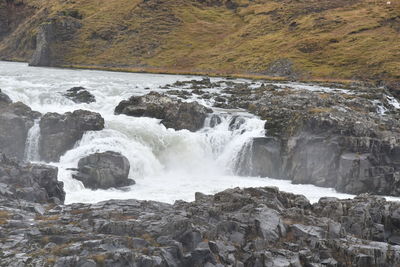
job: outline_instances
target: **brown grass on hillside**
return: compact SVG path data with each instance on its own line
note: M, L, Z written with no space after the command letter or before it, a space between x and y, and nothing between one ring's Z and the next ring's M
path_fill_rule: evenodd
M68 16L76 12L82 25L72 40L59 42L56 46L58 52L57 65L93 66L114 69L141 69L145 70L158 69L180 71L191 73L216 73L256 75L270 75L269 70L272 63L280 59L290 59L293 63L293 70L301 75L297 78L311 79L342 79L346 80L359 79L400 79L400 0L393 0L389 6L386 1L368 0L310 0L304 1L286 0L282 1L256 0L209 1L205 0L150 0L145 2L137 0L98 0L52 1L24 0L26 4L43 12L34 18L30 18L30 24L22 24L23 28L17 30L0 44L0 55L6 58L17 59L27 58L33 51L29 43L35 33L35 27L50 17ZM9 41L18 39L25 40L18 43Z

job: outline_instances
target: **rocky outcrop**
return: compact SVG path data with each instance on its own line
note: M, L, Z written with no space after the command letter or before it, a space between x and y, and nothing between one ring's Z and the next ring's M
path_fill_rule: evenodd
M32 57L29 63L30 66L51 66L57 63L60 57L59 52L57 52L57 43L63 42L71 40L78 29L82 27L79 19L69 16L60 15L47 20L45 23L44 23L39 26L37 35L36 36L36 47Z
M186 129L190 131L194 131L198 130L204 126L204 122L208 114L213 112L212 110L201 105L196 102L187 103L156 92L152 92L144 96L134 96L127 100L120 102L115 111L116 114L124 114L130 116L141 117L141 116L157 118L163 120L160 122L168 128L172 128L178 130Z
M315 85L288 84L279 86L269 83L261 84L230 81L219 85L226 101L221 105L225 108L244 108L266 120L266 138L256 138L251 142L246 143L235 162L235 169L237 174L289 179L296 183L332 187L341 192L357 194L365 192L387 195L400 196L400 185L398 181L400 173L399 163L400 139L400 103L384 88L368 87L362 84L344 85L335 84ZM188 81L186 82L177 82L172 86L190 89L200 81ZM231 121L230 130L240 127L240 117ZM216 100L220 95L210 95L210 101ZM207 86L217 86L212 83Z
M289 59L285 58L286 59L280 59L275 61L270 64L266 72L266 74L274 77L284 77L292 79L296 79L301 76L296 70L295 70L293 61Z
M49 202L61 204L65 199L65 193L63 189L63 183L57 180L58 169L54 167L44 165L28 164L22 164L17 161L8 158L4 154L0 153L0 199L15 200L23 200L38 203L45 203Z
M225 90L233 95L229 99L229 105L245 107L266 120L267 139L262 142L257 139L253 142L256 146L249 155L248 159L253 167L252 173L271 177L271 173L278 177L291 180L295 183L305 184L309 183L321 186L332 187L342 192L358 194L365 192L389 195L400 195L400 184L397 182L400 176L399 160L400 134L400 125L399 121L400 113L394 98L382 88L364 88L360 84L348 89L326 89L315 87L313 91L296 88L282 88L271 85L265 85L255 89L243 87L236 87ZM264 141L272 139L278 142L268 149Z
M93 95L83 87L74 87L70 89L63 95L70 99L76 103L91 103L96 101L95 96Z
M127 158L122 155L122 154L110 151L102 153L98 153L92 154L79 160L77 169L78 173L73 175L73 178L82 181L82 182L86 188L97 189L108 189L113 187L117 188L135 184L134 180L128 178L130 168L130 164Z
M399 227L400 204L377 197L361 195L353 200L341 200L334 198L322 198L318 203L311 205L304 196L281 192L275 188L230 189L213 195L196 194L196 200L190 203L179 201L172 205L151 201L125 200L112 200L95 204L75 204L63 206L51 205L37 205L35 209L28 208L31 204L20 205L13 201L3 201L0 197L0 266L32 264L38 266L97 266L280 266L354 266L358 267L381 266L396 266L400 264Z
M25 144L29 130L34 124L34 120L39 118L41 114L32 110L22 102L12 103L8 96L0 91L0 151L11 157L15 157L20 160L24 159Z
M49 162L57 162L64 153L72 148L76 142L80 140L86 131L98 131L104 129L104 120L99 113L82 110L78 110L73 112L68 112L64 114L50 113L45 114L40 121L40 129L41 135L39 147L39 153L42 160Z
M29 64L31 66L50 66L52 62L52 53L51 44L54 40L54 28L52 23L45 23L40 26L38 33L36 37L36 49Z

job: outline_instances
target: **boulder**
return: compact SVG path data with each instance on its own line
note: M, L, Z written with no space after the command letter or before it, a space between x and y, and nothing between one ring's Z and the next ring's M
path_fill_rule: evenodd
M168 128L172 128L178 130L186 129L190 131L196 131L200 129L204 126L204 122L209 113L212 113L212 110L195 102L184 102L156 92L152 92L146 95L138 97L134 96L127 100L120 102L115 110L115 114L124 114L130 116L140 117L142 116L155 118L163 120L160 122Z
M39 153L42 160L49 162L57 162L63 154L72 148L76 142L80 140L86 131L101 131L104 127L104 120L99 113L82 110L76 110L76 111L63 114L53 113L48 113L44 115L40 121L40 126L41 136L39 146Z
M135 184L134 180L128 178L130 167L128 159L119 153L109 151L102 153L98 153L92 154L79 160L77 172L79 173L73 175L73 178L82 181L86 188L97 189L106 189L114 187L117 188Z
M8 96L0 92L0 151L11 157L15 157L20 160L23 160L27 135L29 130L34 124L35 119L39 118L41 114L38 112L32 111L32 109L20 102L12 103Z
M70 99L76 103L91 103L96 101L95 97L83 87L74 87L70 89L63 95Z

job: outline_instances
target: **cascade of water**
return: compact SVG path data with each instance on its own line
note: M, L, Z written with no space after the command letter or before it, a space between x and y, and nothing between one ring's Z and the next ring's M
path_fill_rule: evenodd
M34 161L40 161L39 149L40 133L40 127L39 123L40 119L36 119L38 120L35 120L34 125L30 128L28 132L26 141L25 146L24 159L31 162Z
M111 199L141 199L163 201L171 203L180 198L187 201L194 200L194 192L215 193L231 187L278 186L283 190L303 194L315 200L322 196L348 196L338 194L331 189L325 189L301 185L293 185L286 181L263 178L237 176L251 174L253 138L265 136L264 121L252 115L235 110L216 109L214 114L209 117L200 131L190 132L185 130L177 131L165 128L157 119L147 118L137 118L114 114L114 109L119 102L134 95L143 95L149 92L146 88L161 92L166 92L160 86L186 80L201 79L200 77L91 71L82 71L46 68L29 68L27 64L4 62L0 62L0 87L14 102L21 101L40 113L54 112L61 113L81 109L99 112L105 120L107 126L102 131L85 133L82 139L56 163L51 163L59 168L58 179L63 181L66 194L66 203L83 202L94 202ZM70 168L76 168L79 160L92 153L103 152L108 150L119 152L128 158L131 166L129 177L136 180L137 184L124 191L114 189L93 191L85 188L80 182L72 178ZM64 97L62 93L73 86L83 86L96 96L96 102L88 104L76 104ZM39 124L37 120L30 130L26 142L25 160L40 161L38 153L40 134ZM220 93L222 88L210 88L205 90L210 93ZM242 166L250 170L241 173ZM199 100L195 95L189 101ZM203 100L205 106L213 103Z

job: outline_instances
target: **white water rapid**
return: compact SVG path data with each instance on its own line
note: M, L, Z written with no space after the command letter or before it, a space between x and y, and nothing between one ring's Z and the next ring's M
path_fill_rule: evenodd
M264 136L264 121L242 111L214 110L221 118L221 123L215 127L210 127L210 120L207 120L203 129L194 133L185 130L177 131L165 128L157 119L128 117L124 115L114 115L114 109L120 101L135 95L147 94L151 90L164 91L158 87L178 81L202 78L176 75L139 74L81 70L29 67L23 63L0 62L0 88L15 101L21 101L43 114L50 112L62 113L79 109L83 109L98 112L105 118L106 126L104 130L97 132L87 132L74 148L61 157L60 162L51 163L59 168L59 179L63 181L66 194L66 203L83 202L91 203L109 199L140 199L161 201L171 203L179 199L190 201L194 199L195 192L214 193L234 187L278 186L281 190L305 195L313 202L324 196L333 196L341 198L351 197L351 195L337 193L332 189L318 187L310 185L293 185L288 181L257 177L241 177L234 174L235 166L241 156L240 151L254 137ZM131 165L130 177L137 183L124 191L115 189L94 191L87 189L78 181L73 179L68 168L76 168L79 159L91 153L108 151L120 152L128 158ZM76 104L62 95L68 89L75 86L83 86L96 97L96 102L89 104ZM29 132L26 151L26 159L38 162L37 153L40 131L36 122ZM244 122L231 131L229 126L234 116L240 116ZM201 104L211 105L202 99Z

